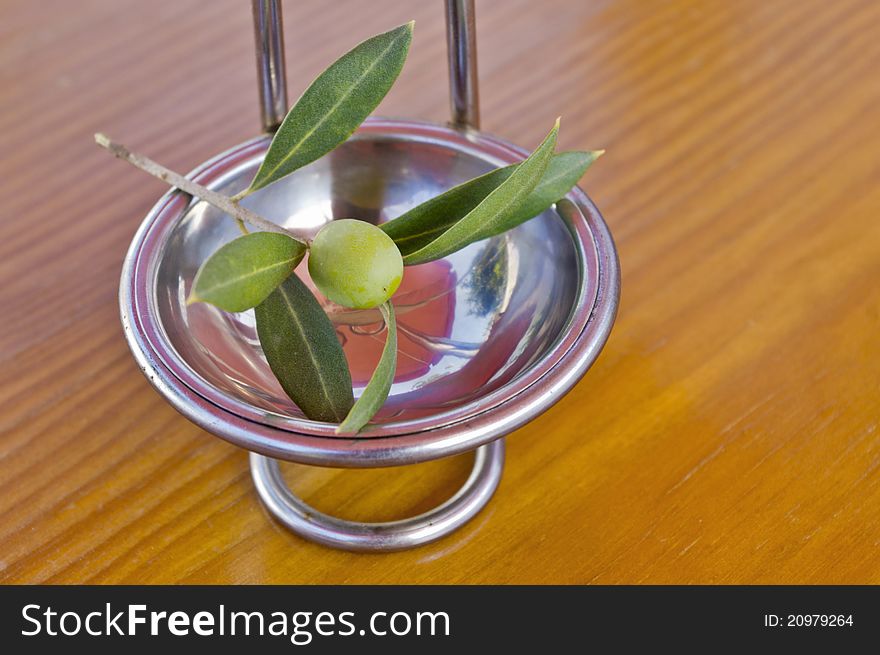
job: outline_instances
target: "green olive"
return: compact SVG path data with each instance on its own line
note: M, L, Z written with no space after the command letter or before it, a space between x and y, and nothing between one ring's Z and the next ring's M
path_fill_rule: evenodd
M376 226L363 221L351 219L339 219L326 224L317 234L311 245L308 263L309 272L317 288L333 302L350 308L365 309L379 306L391 297L400 284L403 273L403 262L401 254L393 240Z

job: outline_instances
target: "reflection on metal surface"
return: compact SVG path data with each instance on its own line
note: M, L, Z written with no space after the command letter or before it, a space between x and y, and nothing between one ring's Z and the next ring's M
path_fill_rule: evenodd
M515 376L553 345L573 310L577 288L575 251L562 222L550 212L502 237L491 238L456 253L443 262L407 268L396 302L403 304L399 319L404 351L419 363L418 370L407 371L396 381L385 409L378 414L374 422L387 422L389 413L396 413L395 421L469 403L495 376ZM236 226L220 212L197 202L184 215L172 230L156 271L157 312L172 347L182 361L223 396L232 399L244 395L252 403L283 418L305 419L279 386L264 359L255 332L252 311L231 315L205 304L184 304L196 271L207 255L238 235ZM351 212L336 214L334 208L358 206L359 218L377 223L387 219L383 205L364 197L361 176L370 177L368 188L384 190L375 196L402 210L416 190L434 195L491 168L486 162L428 143L431 157L419 157L421 142L380 136L371 140L355 139L322 159L249 198L246 204L257 212L304 233L314 232L327 220L350 217ZM339 325L355 380L364 387L378 359L384 339L372 338L382 331L381 319L366 325ZM258 162L252 159L222 183L221 189L232 193L245 186ZM421 162L407 176L399 173L415 159ZM305 261L296 271L311 286ZM477 358L491 366L467 366ZM398 395L406 396L405 405L395 401ZM520 263L516 268L509 266L511 259ZM509 299L502 311L502 299Z
M462 285L469 293L469 310L477 316L485 316L495 312L503 312L502 303L509 295L507 294L508 252L507 248L494 247L485 249L484 253L474 261L473 266L464 280ZM496 237L492 240L504 239L504 237Z

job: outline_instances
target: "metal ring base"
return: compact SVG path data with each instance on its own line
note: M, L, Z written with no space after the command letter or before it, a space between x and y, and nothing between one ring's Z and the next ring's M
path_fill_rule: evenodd
M503 438L476 449L474 467L468 479L455 495L435 509L413 517L392 522L372 523L349 521L330 516L312 508L292 493L281 475L279 461L256 453L250 453L250 465L253 480L260 498L272 515L290 530L305 539L338 549L363 552L388 552L414 548L437 540L453 532L471 519L488 503L499 483L503 470L505 446Z

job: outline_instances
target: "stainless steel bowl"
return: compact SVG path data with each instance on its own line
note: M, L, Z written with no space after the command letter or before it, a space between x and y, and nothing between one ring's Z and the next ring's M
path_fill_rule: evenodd
M150 381L178 411L205 429L237 445L274 458L326 466L367 467L407 464L471 450L513 431L553 404L582 376L595 359L609 334L618 302L619 272L613 241L598 211L583 192L575 188L556 208L500 236L479 242L442 260L406 269L404 281L394 300L399 319L400 351L397 375L385 408L358 438L334 436L332 425L308 420L284 394L263 357L255 331L252 311L231 315L204 304L188 306L184 303L199 265L219 247L239 234L233 221L209 205L177 191L166 194L142 222L126 257L120 288L121 316L131 350ZM378 224L447 189L495 167L520 161L527 153L492 136L410 121L369 119L349 141L324 158L246 199L249 208L297 232L310 235L330 220L353 217ZM366 384L385 338L378 312L345 310L327 303L325 307L333 319L352 368L356 396ZM223 153L192 172L191 177L212 189L231 194L247 187L270 141L262 136ZM309 281L305 261L296 272Z

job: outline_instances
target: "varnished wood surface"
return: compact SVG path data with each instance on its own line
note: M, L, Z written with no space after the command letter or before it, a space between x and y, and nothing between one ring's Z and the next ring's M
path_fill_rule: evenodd
M478 1L483 128L531 148L560 113L564 148L607 148L608 153L583 180L616 236L624 276L620 315L607 347L585 379L553 409L509 438L506 473L497 495L479 517L451 538L414 551L384 556L338 553L298 540L269 520L251 487L246 454L186 422L151 389L128 353L118 321L117 286L122 257L138 223L165 188L97 150L90 136L99 129L183 171L258 132L249 3L234 1L10 1L0 4L0 562L0 582L195 582L879 583L880 566L880 3L869 0ZM285 4L289 83L294 97L323 66L359 39L416 17L413 55L380 113L444 121L448 115L441 3L299 0ZM469 456L401 469L347 471L286 467L294 488L318 508L361 520L397 519L437 504L456 489L470 470Z

